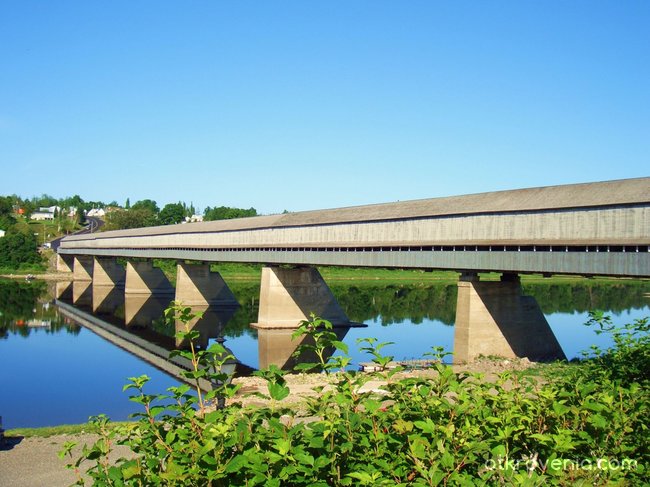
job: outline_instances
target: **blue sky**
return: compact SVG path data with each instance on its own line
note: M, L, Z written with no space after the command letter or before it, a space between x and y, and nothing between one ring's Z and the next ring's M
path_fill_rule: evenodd
M87 200L155 199L160 205L181 200L199 206L255 207L263 213L336 207L546 185L648 176L650 141L650 1L451 2L419 1L63 1L3 0L0 5L0 194L69 196L77 193Z

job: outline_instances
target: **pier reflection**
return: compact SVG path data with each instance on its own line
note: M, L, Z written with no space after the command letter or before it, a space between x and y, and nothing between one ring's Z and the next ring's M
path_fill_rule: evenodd
M191 306L192 314L197 314L198 316L186 324L177 319L175 323L175 332L196 331L199 333L199 337L194 344L202 349L206 349L209 345L209 341L223 336L223 333L227 324L232 318L238 309L238 307L232 306ZM175 342L176 348L186 348L190 345L187 340L183 340L177 336Z
M286 370L292 370L299 363L314 363L319 361L315 353L310 351L305 351L297 357L293 355L299 345L314 345L314 339L309 336L305 336L293 338L294 329L258 329L258 342L259 364L260 369L268 368L271 365L275 365L281 369ZM332 330L337 335L337 340L342 341L351 327L337 327ZM334 353L334 349L326 350L324 358L328 358Z
M169 305L173 299L169 296L142 295L140 294L126 294L124 297L124 325L128 328L151 328L153 323L163 317L164 311Z
M83 308L91 308L92 302L92 286L91 281L74 281L72 284L72 301L74 305Z
M99 314L114 313L119 308L124 306L124 290L113 286L100 286L94 285L92 289L92 311Z
M164 317L164 312L173 300L169 295L124 294L124 288L104 285L94 285L89 281L76 281L71 283L65 282L56 283L54 293L59 302L73 307L80 312L90 315L103 324L103 334L112 330L122 338L132 335L134 342L144 340L152 346L161 347L168 351L188 348L188 342L176 336L179 331L198 331L198 337L195 341L195 348L206 349L213 341L224 338L227 342L229 336L237 337L243 334L256 335L256 343L259 369L274 365L285 370L291 370L298 362L315 362L317 357L312 353L306 352L295 358L294 353L300 344L314 344L310 337L293 337L294 329L254 329L249 327L253 311L249 305L244 309L238 306L195 305L190 307L193 314L199 315L187 324L177 320L171 322ZM343 340L350 327L338 327L333 330L336 334L338 340ZM251 370L248 364L239 370ZM329 350L326 355L331 355L335 350Z

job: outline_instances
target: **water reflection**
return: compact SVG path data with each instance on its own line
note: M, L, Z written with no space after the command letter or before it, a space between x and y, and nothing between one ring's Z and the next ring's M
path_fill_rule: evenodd
M177 319L175 323L175 332L184 331L196 331L200 334L195 345L202 349L207 349L210 339L216 339L222 335L227 324L237 311L239 307L229 306L198 306L196 305L191 307L192 313L199 315L186 324ZM186 348L190 345L187 340L183 340L177 336L175 345L179 348Z
M42 282L36 282L25 283L0 279L0 339L8 339L11 334L27 337L34 333L54 334L64 332L71 335L79 334L80 327L76 324L68 321L59 316L57 309L51 302L51 296L47 292L47 285Z
M171 296L141 295L143 294L126 294L124 297L124 325L128 328L150 328L154 322L162 317L164 310L168 307L172 300Z
M94 285L92 288L92 309L93 313L101 314L114 313L119 308L124 307L124 289L113 286L102 286Z
M108 412L113 419L125 419L129 411L121 408L125 400L120 391L127 377L146 373L163 385L151 390L160 391L176 382L96 336L73 321L62 316L51 302L56 298L88 313L114 327L117 333L128 333L155 347L170 350L180 345L174 336L179 324L163 320L163 311L171 298L129 295L125 298L123 289L79 283L29 283L0 280L0 368L4 371L20 370L19 374L2 374L1 390L12 390L11 396L26 398L15 403L7 394L0 394L0 410L7 425L23 426L85 421L90 413ZM456 283L446 283L419 285L366 283L350 285L334 284L330 286L346 314L354 321L366 323L368 328L338 329L339 339L349 345L353 362L367 361L368 357L356 351L355 339L372 336L379 340L397 342L384 350L399 359L419 358L434 345L441 345L450 351L453 346L453 326L457 295ZM567 356L573 358L593 343L608 346L583 326L588 311L599 309L614 315L614 323L621 324L649 314L650 281L554 280L523 283L524 292L535 297ZM255 330L248 325L257 321L259 282L235 283L230 286L240 307L205 307L203 318L191 324L200 334L200 346L205 347L218 337L225 337L227 345L241 362L253 368L265 367L272 363L288 369L296 362L292 354L298 343L291 339L292 330ZM39 406L43 397L48 397L48 420L41 423L42 408L31 409L32 402Z
M310 351L304 351L297 357L293 355L299 345L314 345L314 341L312 337L292 337L295 330L287 329L258 329L258 367L261 369L274 365L284 370L291 370L299 363L314 363L318 362L318 358L314 352ZM343 341L349 330L354 327L348 326L335 327L332 331L336 334L338 341ZM325 350L324 357L325 359L329 358L335 351L334 349Z

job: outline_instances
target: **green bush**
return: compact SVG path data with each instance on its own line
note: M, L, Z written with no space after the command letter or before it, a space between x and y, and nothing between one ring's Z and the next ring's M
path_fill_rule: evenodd
M349 360L345 344L338 342L329 322L315 318L302 324L297 333L312 337L300 353L309 352L317 361L302 368L317 368L329 374L328 386L320 389L317 396L306 398L306 410L301 413L283 403L289 392L283 372L274 367L257 373L266 379L269 407L243 407L232 399L237 390L221 370L226 360L232 359L219 344L203 352L183 351L195 366L185 375L189 381L211 380L216 387L204 396L197 386L193 395L187 385L170 388L168 395L145 394L146 377L132 378L125 388L138 391L132 399L144 406L135 425L110 429L106 418L94 419L103 436L68 465L78 470L82 460L92 460L88 474L95 485L311 485L579 485L642 484L646 478L649 455L647 370L642 362L647 359L647 319L629 326L611 351L597 353L581 364L565 364L553 379L520 378L506 373L493 382L478 374L458 373L436 361L432 378L399 378L396 370L385 370L388 359L374 339L364 339L361 344L381 371L371 375L346 370ZM108 455L114 442L130 446L136 457L109 462ZM192 317L189 309L176 304L167 312L188 324ZM382 391L361 391L366 381L380 378L386 383ZM593 322L617 336L604 317L595 316ZM205 405L223 399L232 404L211 410ZM344 353L334 356L327 352L335 347ZM186 331L181 338L194 339L194 332ZM71 455L72 442L60 453Z

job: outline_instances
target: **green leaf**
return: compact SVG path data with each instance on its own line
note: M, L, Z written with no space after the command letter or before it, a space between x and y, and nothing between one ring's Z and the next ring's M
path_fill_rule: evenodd
M229 461L224 470L227 473L232 473L237 472L247 465L248 461L244 455L237 455Z
M349 354L349 349L348 345L341 341L337 340L334 340L331 342L332 346L333 346L345 354Z
M126 462L126 463L122 465L122 472L124 480L128 480L136 476L140 473L141 469L137 461L131 460Z
M122 472L119 468L115 466L111 466L108 471L108 476L113 482L117 482L122 480L123 479Z
M283 438L275 440L275 447L278 451L279 454L283 456L287 454L291 447L291 443L289 439Z
M269 394L272 399L279 401L285 398L289 395L290 391L289 387L279 384L275 382L269 382L267 387L268 387Z

